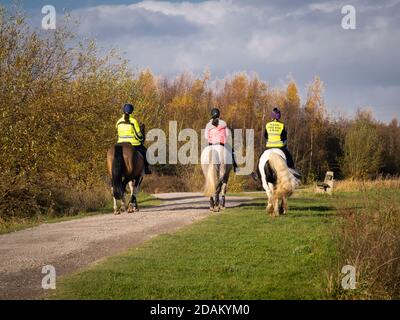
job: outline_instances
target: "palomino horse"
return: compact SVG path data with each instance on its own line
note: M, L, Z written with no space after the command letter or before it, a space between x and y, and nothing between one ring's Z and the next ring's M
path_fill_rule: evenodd
M134 149L134 147L129 143L123 142L125 143L119 143L109 149L107 153L107 162L108 172L111 178L113 198L114 202L114 214L119 214L126 211L125 194L126 186L129 182L131 193L131 197L128 209L128 214L139 210L137 202L136 195L139 191L144 173L144 159L140 152ZM118 209L117 200L122 200L122 205L121 209Z
M296 188L300 184L299 175L295 170L288 168L285 155L281 149L268 149L261 155L258 166L261 177L263 187L268 197L267 212L276 217L282 214L286 214L288 211L288 205L287 200L293 193ZM279 204L281 199L281 205Z
M201 162L202 170L205 177L204 195L210 198L210 210L217 212L221 209L225 209L225 196L230 172L232 168L232 153L225 146L219 145L211 145L204 149L201 155ZM222 192L221 203L220 200L220 195Z

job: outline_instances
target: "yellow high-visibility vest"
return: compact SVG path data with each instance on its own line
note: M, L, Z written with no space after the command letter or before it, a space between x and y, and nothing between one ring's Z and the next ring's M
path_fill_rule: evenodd
M129 122L125 122L125 120L124 116L118 120L116 126L118 133L118 143L127 142L131 143L134 146L138 146L142 144L143 140L143 136L141 132L140 131L140 127L138 121L131 116L129 118Z
M280 148L285 146L284 142L281 139L281 135L284 129L284 124L276 120L273 121L266 124L266 128L268 135L268 140L266 144L267 149L268 148Z

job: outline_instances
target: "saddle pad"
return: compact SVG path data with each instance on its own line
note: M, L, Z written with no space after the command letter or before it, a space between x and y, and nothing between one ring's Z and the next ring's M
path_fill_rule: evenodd
M259 160L259 163L264 163L268 162L269 158L272 153L278 154L280 156L284 159L287 160L285 155L283 151L279 149L273 148L275 149L269 149L264 151L264 152L261 156Z

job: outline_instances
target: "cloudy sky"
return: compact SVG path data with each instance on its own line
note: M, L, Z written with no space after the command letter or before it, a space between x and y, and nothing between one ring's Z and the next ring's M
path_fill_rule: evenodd
M190 71L199 75L208 67L215 78L242 71L255 72L263 79L275 85L287 83L288 75L292 75L297 82L304 97L306 86L316 74L320 75L326 86L325 99L330 113L345 112L351 116L358 107L371 106L377 119L388 122L393 116L400 117L400 0L360 0L330 1L318 0L313 1L297 0L264 0L149 1L119 0L89 1L64 1L52 0L40 1L24 0L24 7L30 15L40 18L42 5L52 4L61 15L64 8L81 18L82 23L79 31L82 35L96 38L102 48L118 47L134 68L150 67L157 74L173 76L182 71ZM341 23L343 16L341 10L344 5L353 5L356 10L356 30L343 30ZM10 0L0 0L1 4L9 4Z

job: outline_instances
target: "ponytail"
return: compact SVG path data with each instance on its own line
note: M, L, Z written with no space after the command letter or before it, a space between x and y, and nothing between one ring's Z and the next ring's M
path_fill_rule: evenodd
M127 113L125 113L124 116L124 121L127 122L131 122L129 121L130 115Z
M219 119L217 118L216 118L212 120L212 125L216 127L217 127L219 123Z

